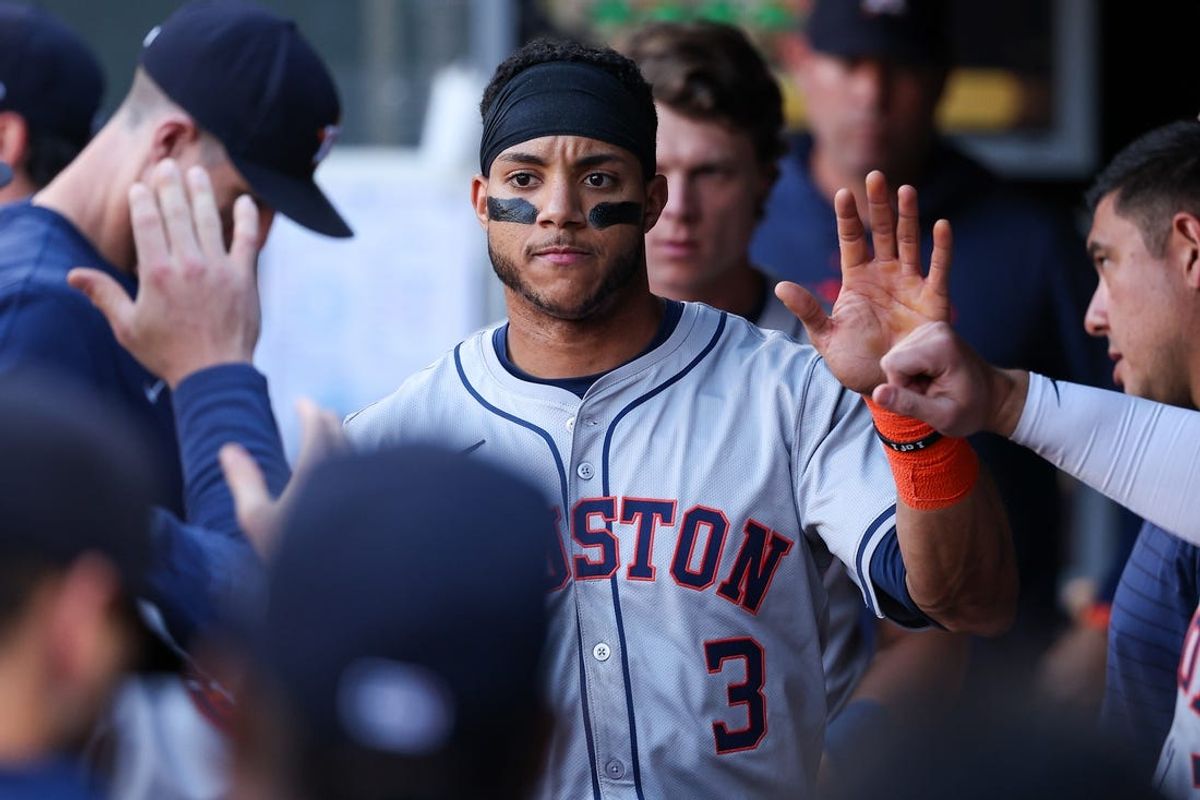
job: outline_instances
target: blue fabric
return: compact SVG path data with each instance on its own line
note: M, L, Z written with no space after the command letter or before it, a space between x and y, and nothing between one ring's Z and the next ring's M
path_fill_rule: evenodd
M1126 741L1147 778L1150 774L1172 722L1176 700L1176 674L1186 630L1200 600L1200 549L1147 522L1137 538L1114 595L1109 630L1107 676L1102 718L1107 731Z
M834 769L840 772L853 770L865 751L878 746L889 746L891 741L888 735L893 726L890 713L884 705L874 700L853 700L830 721L826 728L824 750Z
M954 236L951 293L955 327L985 358L1000 365L1032 369L1046 375L1094 385L1108 385L1108 368L1103 343L1084 334L1083 317L1095 281L1081 238L1065 218L1013 194L981 167L944 143L934 151L928 176L917 185L921 211L923 257L926 263L932 248L931 231L934 220L943 216L952 222ZM840 260L833 207L812 183L807 165L813 142L806 136L795 140L791 152L780 161L781 174L751 246L752 260L770 274L805 284L827 303L832 303L840 286ZM971 441L990 470L1010 513L1022 583L1021 621L1035 621L1056 609L1056 581L1060 568L1061 501L1054 468L1031 452L995 437L981 434Z
M582 398L594 383L606 373L571 378L553 379L544 379L535 377L523 371L510 360L507 348L508 323L493 331L493 346L500 362L509 373L518 378L530 382L558 386ZM674 331L682 315L683 305L679 301L665 300L663 318L655 337L647 347L630 361L640 358L664 343Z
M869 569L870 579L875 588L881 611L892 621L909 628L927 627L936 623L921 610L909 593L906 580L907 571L899 547L897 530L893 527L880 542L873 553Z
M7 800L99 800L100 795L92 791L85 782L83 772L78 765L64 759L55 759L19 770L12 770L0 765L0 798Z
M175 404L186 485L187 525L163 510L154 519L156 561L150 577L151 599L160 609L173 637L186 645L198 633L224 618L233 606L257 596L263 591L263 563L238 527L232 496L225 482L218 461L218 452L225 443L238 442L254 457L264 475L269 491L276 496L284 490L290 474L270 404L265 378L250 365L232 364L205 369L188 377L177 388Z
M170 393L162 382L143 368L117 343L106 320L82 294L67 286L66 276L71 267L84 266L101 269L116 279L132 296L136 294L136 282L105 261L86 238L65 218L50 210L23 202L0 207L0 374L31 367L47 368L81 382L123 407L146 436L158 461L155 470L161 474L163 489L162 504L176 512L182 511L182 484Z

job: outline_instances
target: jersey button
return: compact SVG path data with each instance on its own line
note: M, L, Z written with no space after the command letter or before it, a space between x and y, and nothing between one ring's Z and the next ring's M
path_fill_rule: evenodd
M596 660L602 662L607 661L611 655L611 648L605 643L602 642L595 645L593 649L593 655Z
M572 432L575 426L576 420L574 416L566 420L565 426L568 432Z
M620 760L612 759L605 765L605 770L609 777L613 779L619 779L623 777L625 773L625 766Z
M593 465L588 462L582 462L577 468L577 473L579 477L585 480L589 480L594 476L595 472Z

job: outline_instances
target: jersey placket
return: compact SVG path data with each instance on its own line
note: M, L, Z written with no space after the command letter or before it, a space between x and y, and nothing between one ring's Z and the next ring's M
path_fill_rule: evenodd
M617 574L621 561L621 547L613 523L617 513L616 499L604 497L601 468L604 433L602 405L588 395L567 425L571 435L568 472L570 502L571 562L575 578L572 582L577 608L587 702L595 747L596 770L604 797L639 797L635 786L630 721L627 710L628 687L624 679L620 632L614 597L613 575ZM612 548L585 545L589 531L607 531L612 537Z

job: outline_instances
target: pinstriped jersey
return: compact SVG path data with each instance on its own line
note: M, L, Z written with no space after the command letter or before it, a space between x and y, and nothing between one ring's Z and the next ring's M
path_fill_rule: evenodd
M582 398L560 387L521 379L505 369L492 343L493 330L483 330L404 383L394 394L347 419L347 431L357 447L432 441L514 469L543 488L560 521L559 539L549 548L547 579L551 634L544 663L546 696L557 722L538 796L547 798L788 797L811 795L827 712L821 657L828 608L820 576L832 555L846 564L871 608L879 613L868 570L876 546L895 526L895 485L861 398L839 385L813 349L703 305L685 304L675 330L660 346L597 379Z

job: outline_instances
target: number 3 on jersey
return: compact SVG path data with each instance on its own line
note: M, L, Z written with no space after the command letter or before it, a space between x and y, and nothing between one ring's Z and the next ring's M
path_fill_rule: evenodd
M743 661L744 679L738 682L736 672L726 690L730 707L746 706L747 722L744 727L731 730L724 721L714 721L712 725L718 755L753 749L758 746L767 732L766 699L762 691L765 678L765 655L762 647L753 638L741 637L708 641L703 644L707 671L711 674L723 673L727 669L736 671L736 661Z

